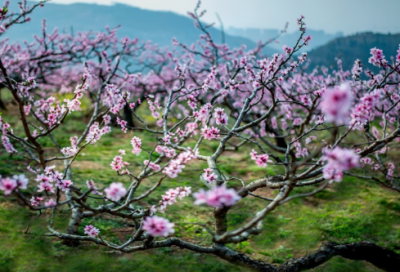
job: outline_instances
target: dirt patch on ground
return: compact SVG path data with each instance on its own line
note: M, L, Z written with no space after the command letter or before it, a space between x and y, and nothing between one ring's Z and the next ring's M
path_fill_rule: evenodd
M90 169L94 170L98 170L105 169L103 168L105 167L100 164L93 161L77 161L73 163L73 167L75 168Z
M253 193L263 197L272 198L274 198L276 195L277 190L273 190L269 188L258 188L258 189L253 192Z
M132 227L123 227L125 228L121 228L113 229L112 231L117 238L121 241L125 241L127 238L127 236L133 235L135 233L135 229Z
M226 157L237 159L243 159L243 152L228 151L224 151L223 156Z

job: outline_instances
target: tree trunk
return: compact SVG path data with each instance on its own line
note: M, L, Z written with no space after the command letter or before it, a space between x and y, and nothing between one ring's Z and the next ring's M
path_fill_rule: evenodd
M2 90L3 92L2 88L5 86L2 84L0 84L0 109L5 110L6 110L6 107L2 99Z
M391 250L384 248L373 243L362 241L364 242L341 244L330 242L324 244L316 251L303 257L291 259L279 266L252 259L244 254L235 251L223 246L215 245L216 251L216 255L232 263L242 265L257 271L270 272L295 272L315 268L327 262L333 257L338 256L352 260L364 260L385 271L393 272L400 271L400 255Z
M306 256L290 260L285 263L278 268L278 271L285 271L291 272L314 268L328 261L333 257L338 256L353 260L364 260L385 271L400 271L400 255L391 250L379 246L373 243L364 241L356 243L340 244L330 242L322 245L319 250Z
M135 127L134 124L133 116L128 104L126 104L123 109L124 111L125 121L127 122L127 126L132 128Z
M82 211L78 208L74 208L73 207L71 216L67 229L67 234L77 235L78 234L78 230L81 223L83 217L82 215ZM80 244L78 240L66 239L62 242L65 244L69 246L77 246Z

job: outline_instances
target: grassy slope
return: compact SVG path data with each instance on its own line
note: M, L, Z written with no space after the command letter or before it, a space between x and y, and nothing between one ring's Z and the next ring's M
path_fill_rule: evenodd
M382 188L376 184L346 177L343 182L334 184L328 189L311 198L294 200L275 210L265 219L264 232L260 235L232 247L248 254L252 257L270 262L281 263L288 258L300 256L317 249L323 241L349 242L368 240L396 250L400 240L400 195ZM17 199L0 197L0 271L189 271L245 271L213 256L201 255L173 248L153 250L131 254L116 254L92 244L83 244L77 248L69 248L56 239L43 237L48 216L44 214L32 222L28 234L23 233L36 214L18 205ZM73 183L83 183L91 177L99 185L105 186L117 180L127 184L129 180L125 177L117 177L109 165L120 148L129 151L131 134L123 135L115 127L110 135L103 137L99 143L86 149L73 168ZM189 197L174 206L170 206L165 216L176 223L177 236L206 245L210 242L207 234L198 226L190 223L197 222L212 225L211 209L203 206L193 209L193 199ZM265 175L264 169L257 168L248 158L249 149L239 154L228 154L220 160L222 172L228 175L242 176L247 183L257 177ZM204 163L187 165L186 171L176 179L166 179L160 190L140 205L147 206L157 203L161 194L169 188L180 186L192 186L194 191L202 187L198 177L205 167ZM83 225L91 223L100 229L102 235L115 242L122 240L130 234L131 229L124 220L115 220L105 217L86 219ZM265 204L259 199L246 199L236 206L229 215L231 227L240 225ZM26 170L27 161L23 155L23 151L10 157L0 146L0 175L11 175L23 171L28 175ZM365 262L345 260L341 258L335 258L323 266L312 271L380 271ZM69 116L68 125L55 135L62 146L69 146L69 137L82 131L81 116L77 114ZM146 157L143 153L138 157L128 152L124 159L131 162L130 170L137 169ZM153 136L140 133L134 133L143 139L143 146L150 149ZM67 212L63 213L56 224L58 229L63 230ZM201 152L207 154L215 147L215 143L208 142L208 146ZM12 125L17 119L11 114L2 114ZM51 153L54 149L50 141L41 141ZM264 189L257 192L268 197L275 193ZM147 189L157 180L152 178L145 182ZM268 166L268 174L273 174L275 169ZM17 131L21 128L13 127Z

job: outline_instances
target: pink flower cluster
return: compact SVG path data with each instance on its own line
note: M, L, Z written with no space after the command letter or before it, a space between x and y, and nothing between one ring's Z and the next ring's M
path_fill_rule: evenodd
M49 200L45 202L45 206L48 206L45 208L50 208L56 206L54 205L58 205L57 204L54 200L50 198Z
M88 133L86 137L86 141L91 143L92 144L96 143L99 139L100 141L101 136L110 132L111 132L111 127L109 126L102 126L104 127L100 129L100 124L97 122L95 122L90 128Z
M175 157L176 153L175 149L171 148L170 150L167 146L160 146L160 145L156 147L155 151L161 155L162 154L164 154L166 157L171 158Z
M204 81L202 88L204 92L208 92L207 91L210 87L214 87L216 82L216 76L218 71L217 70L215 66L212 66L211 69L211 71L207 76Z
M218 128L212 127L206 127L201 130L202 132L202 136L206 139L208 140L217 139L221 136L219 134L220 130Z
M153 213L158 210L160 212L164 212L166 209L168 205L172 205L177 202L177 198L181 199L190 195L191 193L191 187L178 187L175 189L170 189L163 195L162 196L162 200L160 200L158 207L154 206L151 208L152 212Z
M144 166L148 166L150 168L155 171L159 171L161 169L160 165L157 164L152 162L149 162L149 160L145 160L144 162Z
M393 175L394 175L394 171L395 167L393 163L388 163L388 166L386 178L389 180L392 179Z
M308 150L306 147L302 148L301 143L298 141L297 141L293 143L293 146L296 147L296 155L295 153L296 158L303 157L305 157L309 155ZM307 143L307 140L311 139L311 137L309 138L307 138L306 141Z
M129 164L128 162L124 162L122 156L115 156L111 164L110 165L114 171L118 171L117 172L121 170ZM122 170L124 171L120 173L122 174L128 173L130 172L126 169L127 170Z
M324 167L323 172L323 177L328 180L333 180L338 182L342 180L343 176L343 172L359 166L360 159L360 155L359 155L352 149L347 149L336 147L332 150L325 150L324 153L323 160L327 161L327 163Z
M76 136L70 138L71 143L71 147L68 147L61 149L61 151L64 155L65 156L74 156L78 151L79 150L77 145L78 139L78 137Z
M4 123L2 118L0 114L0 131L1 131L3 135L1 136L2 142L3 145L8 153L17 153L17 151L13 146L9 139L6 135L9 133L13 134L13 131L8 123Z
M357 59L355 62L351 71L353 75L353 79L359 79L362 71L363 70L362 68L361 61Z
M214 111L214 115L213 117L215 118L217 126L218 125L227 125L228 123L228 116L224 111L224 109L220 108L216 108Z
M186 131L190 134L197 135L198 133L197 129L198 127L197 123L195 122L189 122L191 123L187 123L186 126Z
M187 151L179 154L176 159L170 161L169 165L163 169L165 170L161 171L166 175L171 178L175 178L179 175L178 174L182 172L183 168L185 168L185 164L193 158L196 158L196 154L191 150Z
M193 112L193 114L196 119L196 121L200 121L205 122L207 119L209 115L212 108L212 105L209 103L206 104L199 109L201 110Z
M37 175L36 181L39 182L38 187L38 192L49 192L54 193L53 182L60 190L65 191L73 184L71 180L67 180L63 178L63 174L57 171L54 171L55 166L49 166L51 167L46 167L45 171L44 169L44 174Z
M4 192L5 195L8 195L18 188L21 189L27 189L28 180L23 174L21 175L15 175L11 178L7 177L6 178L2 178L0 174L0 190Z
M77 86L74 92L75 93L75 97L72 100L66 99L63 101L67 103L67 107L70 113L74 111L79 111L80 109L81 102L80 100L83 96L83 91L88 89L89 88L88 84L81 84Z
M31 200L30 198L31 205L35 207L40 206L40 202L44 200L43 199L42 197L36 197L32 196ZM53 207L58 204L51 198L43 204L47 207L44 208L49 208Z
M167 219L157 216L152 216L150 217L146 217L143 221L143 230L144 230L150 235L154 237L158 236L165 237L169 235L174 233L174 224L172 223Z
M32 206L40 206L40 201L44 200L43 199L42 197L36 197L32 196L32 198L30 200Z
M265 168L266 167L268 162L272 162L273 161L269 160L269 155L267 154L258 155L258 153L253 149L251 153L250 152L251 160L254 160L258 166Z
M345 84L341 84L343 85L332 87L334 88L329 88L324 92L322 96L322 100L319 106L321 110L325 115L325 120L329 122L333 122L336 124L340 124L347 123L349 119L350 111L352 104L353 100L353 96L349 85Z
M224 206L228 207L234 205L237 201L241 199L241 198L234 189L228 189L224 183L223 185L219 186L214 186L210 191L205 191L202 189L198 192L193 194L196 200L195 203L197 205L206 204L213 207L224 207Z
M171 144L171 137L174 135L171 133L167 134L169 135L164 136L161 140L163 144Z
M99 229L91 225L86 225L84 229L84 234L86 234L90 236L90 237L94 237L98 236L100 232Z
M3 146L5 147L6 151L6 152L11 153L17 153L17 151L11 143L8 137L4 135L1 136Z
M142 144L141 139L135 136L134 136L131 141L132 146L133 148L132 153L138 155L141 153L141 146Z
M118 201L126 195L127 191L123 185L122 183L111 183L111 185L107 188L104 191L106 195L107 198L111 200L116 202Z
M193 110L197 108L197 100L195 96L193 95L188 95L187 98L187 102L189 107Z
M351 115L351 120L350 125L354 126L355 129L363 130L363 126L369 121L372 121L374 118L375 107L379 105L384 92L380 89L374 91L373 92L367 93L362 97L360 102L353 108Z
M162 108L160 104L158 102L154 102L150 99L148 97L147 101L149 106L149 108L152 114L153 118L158 119L160 117L160 113L157 110Z
M378 66L378 67L382 66L383 67L387 67L387 60L385 60L385 55L384 57L383 52L381 49L373 48L370 51L371 55L372 55L369 59L369 63L373 64L374 66Z
M208 183L212 183L216 181L215 180L216 178L214 173L212 169L208 168L206 169L204 169L203 177L205 181L206 180Z
M121 126L121 130L125 133L127 132L127 126L126 128L127 124L127 121L123 120L118 117L117 118L117 124Z
M129 100L129 94L127 93L122 93L118 88L118 87L112 84L110 84L106 86L106 92L102 100L104 105L108 106L113 114L117 114L124 106L125 105L127 100Z
M305 45L308 45L308 42L312 39L310 35L309 35L303 39Z

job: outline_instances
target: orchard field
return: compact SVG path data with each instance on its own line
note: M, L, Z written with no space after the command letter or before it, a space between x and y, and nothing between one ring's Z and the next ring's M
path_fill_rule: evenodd
M252 241L240 243L231 247L257 258L281 264L289 258L302 256L315 250L324 242L329 241L340 242L371 241L399 252L400 232L400 196L394 191L372 182L346 176L342 183L336 183L330 188L311 197L296 200L274 211L266 220L263 233ZM228 271L247 271L247 269L234 266L210 256L186 252L183 257L179 252L183 249L174 248L154 250L132 254L119 254L93 244L87 243L72 248L55 239L44 237L48 210L36 219L37 213L22 207L16 198L8 197L0 202L0 232L3 249L0 256L0 271L133 271ZM93 175L98 176L100 187L105 187L115 180L115 173L109 166L114 154L120 149L129 149L130 133L123 135L111 133L102 139L101 145L90 147L78 161L74 173L74 179L83 185ZM177 236L206 244L211 242L200 226L195 226L195 222L207 222L207 216L202 216L201 211L192 213L191 198L171 207L170 216L177 226ZM98 226L101 232L116 241L130 234L129 222L104 216L84 223ZM230 162L223 170L229 174L240 174L250 178L257 176L260 169L253 165L245 152L243 156L232 153L226 160ZM382 271L364 261L353 261L337 257L328 263L311 271ZM191 186L196 190L202 186L198 177L206 166L202 165L189 165L186 174L175 180L170 180L161 186L161 192L176 186ZM16 172L27 162L25 158L17 154L11 156L1 149L0 175L8 175ZM89 117L78 113L73 113L65 129L55 136L59 143L68 144L70 138L77 130L85 128L81 120ZM243 222L249 217L249 211L239 204L230 216L234 226ZM15 108L3 113L4 118L17 122ZM257 193L267 196L275 194L272 190L262 189ZM42 143L51 151L55 151L52 141ZM159 194L149 199L147 205L158 201ZM256 210L263 203L254 203L252 209ZM131 154L133 160L140 161L146 157L138 158ZM60 220L59 227L65 228L65 221ZM272 176L275 170L271 167L267 170ZM141 133L141 138L146 140L148 135ZM78 231L83 235L83 227ZM206 153L208 147L203 147Z

